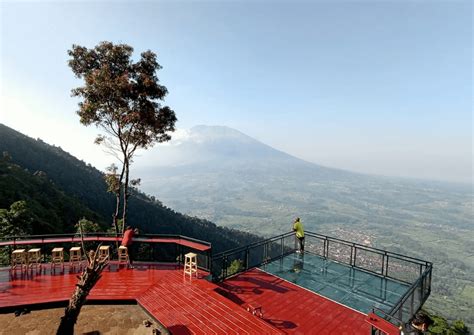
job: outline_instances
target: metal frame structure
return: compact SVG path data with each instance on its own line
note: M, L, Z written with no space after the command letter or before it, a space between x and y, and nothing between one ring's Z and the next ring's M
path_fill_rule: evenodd
M407 292L396 302L391 310L381 316L386 319L399 320L406 323L419 310L430 294L431 290L432 263L424 260L340 239L311 232L305 232L305 251L319 256L383 278L386 278L409 285ZM290 232L217 254L212 257L211 266L211 274L213 282L219 282L253 268L284 257L294 252L297 248L294 232Z

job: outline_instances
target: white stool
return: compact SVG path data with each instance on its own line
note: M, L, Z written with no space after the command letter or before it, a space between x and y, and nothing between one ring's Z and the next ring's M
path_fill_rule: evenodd
M58 247L52 249L51 266L52 267L56 266L54 265L59 265L64 266L64 248L60 247Z
M197 255L194 253L188 253L186 254L185 255L184 274L184 275L189 274L189 275L191 279L194 273L195 273L197 278Z
M81 248L79 247L71 247L70 250L69 261L70 265L74 265L75 262L78 262L80 265L81 259L82 261Z
M99 251L99 261L102 261L109 258L110 252L109 253L110 247L111 246L100 246Z
M36 266L40 266L41 268L41 249L39 248L28 249L28 264L31 268L34 264Z
M129 263L128 248L125 246L120 246L118 249L118 259L119 263L120 263L124 262L128 264Z

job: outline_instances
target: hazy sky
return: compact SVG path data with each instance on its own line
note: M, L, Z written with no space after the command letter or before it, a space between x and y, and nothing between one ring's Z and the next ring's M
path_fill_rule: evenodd
M267 144L301 158L324 165L369 173L468 182L472 181L472 129L472 9L470 1L222 1L196 1L121 1L1 2L1 89L0 122L31 136L59 146L101 169L113 161L92 144L97 130L80 126L77 114L77 100L70 97L70 89L81 84L67 66L67 51L74 44L92 47L104 40L129 44L135 48L136 55L148 49L156 52L163 68L159 73L160 82L169 88L169 94L165 102L177 112L179 128L189 128L197 124L224 125L235 128Z

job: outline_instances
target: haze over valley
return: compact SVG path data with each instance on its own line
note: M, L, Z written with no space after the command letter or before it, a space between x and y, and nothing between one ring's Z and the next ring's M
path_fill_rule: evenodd
M328 168L307 162L272 148L234 129L217 126L197 126L181 134L169 143L152 149L144 156L137 158L134 167L136 176L142 178L141 189L147 193L155 196L167 206L189 215L207 219L219 225L268 236L290 231L293 217L301 216L305 229L414 256L434 262L437 279L433 284L435 293L430 299L434 308L444 308L463 315L468 320L474 307L472 297L474 290L474 257L471 246L474 239L473 224L473 199L471 185L375 176ZM446 296L456 297L451 303L445 300Z

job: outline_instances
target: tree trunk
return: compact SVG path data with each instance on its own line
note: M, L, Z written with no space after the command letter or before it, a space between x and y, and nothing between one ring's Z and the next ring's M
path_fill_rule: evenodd
M91 250L88 256L88 265L77 278L79 279L74 292L69 301L69 303L65 310L65 314L61 319L56 335L69 335L74 334L74 327L82 307L84 304L89 293L100 278L104 268L108 262L108 258L100 261L95 256L99 254ZM98 246L97 251L100 250Z
M123 199L122 228L122 235L124 231L126 226L126 222L127 210L129 193L128 188L129 190L129 167L130 163L128 159L127 157L125 160L125 175L124 190Z
M116 208L114 214L112 215L113 217L113 223L115 231L116 237L120 236L119 235L118 219L120 204L120 187L119 190L116 194ZM118 251L118 241L115 242L116 246L116 247Z

